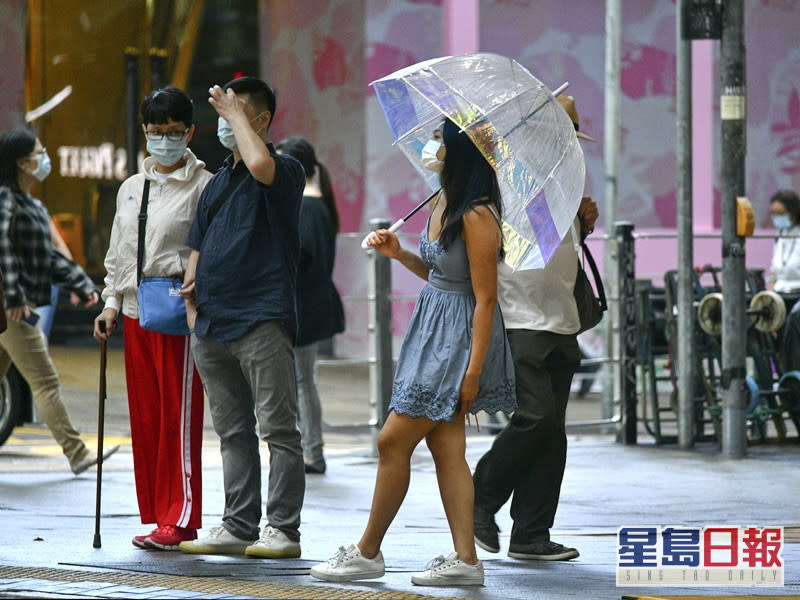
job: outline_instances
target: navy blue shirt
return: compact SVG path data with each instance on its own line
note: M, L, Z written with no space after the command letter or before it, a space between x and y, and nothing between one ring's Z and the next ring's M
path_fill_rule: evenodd
M195 287L198 314L194 333L201 339L209 337L217 343L234 342L262 321L277 320L283 324L294 338L296 332L295 291L299 254L299 214L306 175L300 163L289 155L277 155L271 143L267 148L275 162L276 169L273 183L270 187L256 180L247 170L242 159L233 169L233 155L229 157L203 190L187 243L189 247L199 251ZM242 175L241 181L209 221L209 211L215 200L227 187L234 173Z

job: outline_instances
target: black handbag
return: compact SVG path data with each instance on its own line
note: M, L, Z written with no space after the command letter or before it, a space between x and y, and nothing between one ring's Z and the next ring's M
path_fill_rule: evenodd
M607 309L607 303L603 284L595 262L585 242L581 242L584 259L588 263L593 276L597 296L579 259L577 274L574 289L574 295L580 319L580 327L578 334L591 329L601 321L603 314Z

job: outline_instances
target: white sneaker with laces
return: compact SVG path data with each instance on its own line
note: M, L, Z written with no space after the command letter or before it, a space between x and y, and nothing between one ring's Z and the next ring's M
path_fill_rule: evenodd
M237 537L227 531L222 525L210 528L208 535L202 538L181 542L177 548L183 552L194 554L244 554L246 548L254 543L256 540L244 540Z
M453 552L446 557L439 556L428 563L424 572L413 575L411 580L414 585L452 587L472 585L480 586L484 585L484 571L482 562L472 565L460 560L457 553Z
M340 546L338 552L326 562L318 564L311 569L310 574L315 578L333 582L341 582L380 578L385 574L385 568L383 556L381 552L371 559L364 557L356 544L352 544L347 547Z
M246 556L265 558L298 558L301 554L301 550L300 543L292 540L284 533L280 530L269 525L266 525L258 541L251 545L247 546L244 552Z

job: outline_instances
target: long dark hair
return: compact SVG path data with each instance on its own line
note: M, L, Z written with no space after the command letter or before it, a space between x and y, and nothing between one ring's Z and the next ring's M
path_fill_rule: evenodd
M319 182L323 200L329 212L334 225L334 229L338 234L340 226L339 214L337 209L334 191L328 171L317 159L315 151L310 142L299 136L293 136L284 139L277 144L276 149L297 159L304 168L307 178L313 177L317 169L319 170Z
M35 148L37 136L34 132L26 128L15 128L0 137L0 186L6 186L15 191L20 192L18 179L19 173L18 160L30 155Z
M446 150L441 177L442 187L445 194L447 203L442 215L442 231L439 239L442 247L447 249L463 230L463 217L466 212L478 205L494 206L498 217L502 216L501 196L498 182L494 170L465 132L460 132L458 126L450 120L446 118L442 132L444 145Z

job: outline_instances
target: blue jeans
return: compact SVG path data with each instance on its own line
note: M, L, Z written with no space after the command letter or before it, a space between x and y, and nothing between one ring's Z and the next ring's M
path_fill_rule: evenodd
M253 540L258 539L261 514L261 468L257 424L262 438L268 445L270 459L266 521L295 541L299 540L300 515L305 491L305 477L300 433L297 427L295 385L292 344L289 334L277 321L267 321L259 325L234 342L217 343L209 339L201 340L193 333L191 337L195 362L207 393L214 430L220 438L225 498L225 507L222 520L227 531L240 539Z

